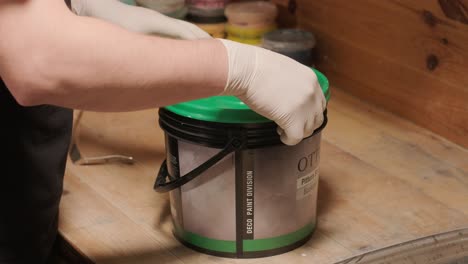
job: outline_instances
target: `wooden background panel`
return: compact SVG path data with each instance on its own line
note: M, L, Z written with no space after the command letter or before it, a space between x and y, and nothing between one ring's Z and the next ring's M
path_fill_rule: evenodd
M459 14L447 13L447 4L468 6L468 1L432 0L428 1L412 0L385 0L381 1L359 0L350 1L340 0L297 0L296 21L298 26L312 31L317 35L319 58L318 67L328 75L333 84L350 92L365 100L370 101L433 131L467 148L468 146L468 24L464 23L463 13ZM286 6L288 1L276 0L281 6Z
M368 52L382 57L387 60L399 63L406 68L425 73L428 78L438 79L443 83L456 85L463 81L468 84L468 77L465 73L468 65L468 26L445 20L440 20L432 13L424 8L422 3L415 2L411 7L411 2L371 1L348 1L337 0L333 1L326 1L326 6L319 1L306 1L298 8L299 22L305 26L315 26L333 36ZM438 61L439 65L432 70L428 69L428 59L430 55Z

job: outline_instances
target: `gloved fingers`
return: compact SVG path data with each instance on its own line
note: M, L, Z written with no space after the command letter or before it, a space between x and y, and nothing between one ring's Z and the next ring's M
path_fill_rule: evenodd
M85 15L86 6L87 4L86 0L71 0L71 6L72 12L76 14L77 15L82 16L80 15Z
M326 102L325 98L322 93L319 89L320 96L316 96L314 99L314 103L310 104L307 109L308 114L304 129L304 137L307 137L313 134L314 130L321 126L321 123L322 125L324 119L323 112L326 106Z
M284 130L280 127L278 125L277 130L277 134L281 136L282 135L284 134Z
M325 97L322 91L321 90L320 88L321 96L321 105L322 113L324 112L327 106L327 102ZM322 116L323 118L323 115Z
M281 140L284 144L289 145L295 145L299 143L304 137L304 123L300 122L295 122L290 126L286 128L283 128L284 132L280 137Z
M319 113L315 116L314 121L313 131L315 131L317 129L323 124L324 120L324 116L322 112L320 113Z
M315 117L314 119L313 117L308 120L307 121L304 128L304 138L308 137L312 135L315 129Z

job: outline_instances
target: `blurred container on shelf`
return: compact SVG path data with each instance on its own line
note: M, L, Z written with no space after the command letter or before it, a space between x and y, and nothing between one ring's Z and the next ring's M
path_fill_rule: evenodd
M188 8L186 5L185 0L135 0L137 5L151 9L161 13L168 16L180 19L184 19L188 12Z
M226 18L224 15L225 7L231 0L187 0L188 10L189 14L186 20L195 24L208 33L213 37L218 38L225 38L225 28Z
M264 25L267 24L274 24L277 16L278 12L276 5L272 3L263 1L253 1L251 2L241 2L229 4L226 8L225 13L228 19L229 23L235 24L237 25L254 26L258 24Z
M278 14L278 10L275 4L263 1L253 1L251 2L244 2L232 3L227 6L225 10L225 14L228 20L228 24L226 25L227 37L228 39L251 45L261 45L263 35L276 29L276 19Z
M261 40L264 35L265 34L272 31L276 29L276 24L258 25L254 27L250 26L243 26L230 23L226 25L226 29L229 33L229 35L239 38L246 39L257 39Z
M298 29L280 29L268 33L263 36L262 43L262 47L271 50L289 57L305 65L309 66L313 66L313 59L314 49L316 45L316 39L314 35L310 32L304 30Z
M214 38L224 38L226 37L225 28L225 23L221 23L217 24L195 24L209 34Z
M228 40L230 40L241 43L246 44L258 46L262 45L261 44L261 39L251 39L239 38L228 34L227 37Z
M187 0L187 2L189 9L189 13L194 16L205 17L222 17L224 16L224 12L225 6L231 1L227 0Z

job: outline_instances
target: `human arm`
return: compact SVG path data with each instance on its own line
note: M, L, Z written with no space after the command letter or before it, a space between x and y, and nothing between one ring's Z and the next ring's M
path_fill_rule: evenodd
M156 107L187 100L219 94L223 91L227 77L226 50L218 40L185 41L166 39L133 33L100 20L72 15L61 0L7 0L0 3L0 35L9 40L0 42L0 74L17 100L25 105L50 104L86 110L107 111L125 111ZM43 12L47 5L47 14Z
M126 111L157 107L222 93L237 96L253 109L277 123L283 142L287 144L295 144L313 132L322 122L325 100L312 70L284 56L258 48L223 40L205 40L187 41L158 38L130 32L120 27L96 19L72 15L61 0L5 0L0 3L0 35L9 41L0 41L0 74L17 101L24 105L50 104L86 110L105 111ZM46 5L47 13L43 12Z

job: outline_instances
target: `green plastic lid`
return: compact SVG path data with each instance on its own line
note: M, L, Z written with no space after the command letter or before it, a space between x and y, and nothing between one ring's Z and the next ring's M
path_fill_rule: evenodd
M165 109L178 115L197 120L222 123L260 123L270 122L272 121L253 111L244 103L236 97L232 96L216 96L207 98L181 103L165 107ZM327 102L328 102L330 98L329 83L327 78L317 70L313 69L317 75L319 83L326 98Z

